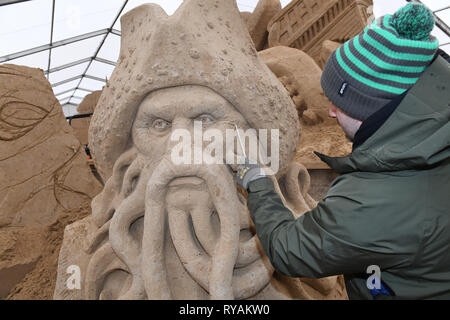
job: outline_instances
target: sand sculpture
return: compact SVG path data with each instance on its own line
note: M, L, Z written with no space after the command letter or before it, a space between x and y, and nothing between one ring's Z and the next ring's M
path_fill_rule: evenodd
M250 35L251 36L257 51L263 50L268 44L268 33L267 28L268 24L273 17L282 10L281 4L279 0L260 0L252 13L248 17L246 22Z
M338 125L335 119L329 118L328 113L330 103L324 94L321 88L320 81L322 70L311 57L302 51L294 48L280 46L261 51L258 53L262 59L283 84L288 91L296 106L302 126L302 133L301 140L296 153L296 160L304 165L309 169L324 169L329 168L313 153L316 151L329 155L336 156L343 156L351 153L351 143L347 141L345 135ZM314 198L318 200L321 198L314 194ZM314 176L315 184L318 177Z
M51 87L41 70L20 66L5 64L0 66L0 299L18 292L23 297L28 297L29 289L22 287L14 291L14 287L34 274L34 289L41 294L36 298L44 298L46 292L54 290L56 263L56 259L52 262L51 256L56 254L62 241L55 234L62 231L67 223L72 222L83 216L80 208L87 205L101 190L101 186L90 172L84 152L64 116L60 105L54 95Z
M0 75L0 226L17 226L47 224L55 218L61 208L70 210L91 199L102 189L99 183L94 179L86 162L84 151L64 117L61 108L41 70L11 65L2 65Z
M288 91L296 106L299 117L305 125L320 124L328 117L329 101L325 96L320 85L320 79L322 72L320 68L311 57L302 51L294 48L280 46L261 51L258 53L264 62L283 84Z
M318 63L320 63L320 52L323 41L330 40L343 43L361 32L366 25L370 22L372 11L372 0L293 0L271 20L268 26L269 35L268 39L269 47L273 47L282 45L296 48L304 51L312 57Z
M336 41L325 40L322 44L322 48L320 54L320 66L323 68L328 60L332 53L338 49L342 44L343 43L335 42Z
M168 137L173 129L182 128L192 132L193 120L197 119L222 131L237 124L241 128L269 129L280 128L280 170L277 176L280 193L296 217L316 205L308 193L309 177L305 167L292 161L300 133L300 127L295 106L282 85L258 56L234 1L186 0L170 18L158 5L148 4L134 9L122 17L122 41L119 61L98 103L89 132L90 145L98 171L106 182L104 191L92 201L92 215L67 227L59 259L55 299L312 299L338 299L346 297L342 277L335 276L318 280L288 278L274 272L255 235L244 197L237 191L232 172L224 165L174 165L169 156L173 146ZM69 290L67 267L78 267L81 275L80 290Z
M79 119L72 119L71 126L74 131L75 135L83 146L88 144L88 131L91 119L92 118L81 118ZM78 114L89 114L94 112L97 103L100 97L102 91L98 90L91 93L84 98L82 102L78 105L77 110Z

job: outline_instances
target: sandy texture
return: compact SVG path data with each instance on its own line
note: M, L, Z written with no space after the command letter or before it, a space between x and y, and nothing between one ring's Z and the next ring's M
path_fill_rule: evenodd
M259 55L271 70L283 84L288 91L296 106L299 117L311 125L320 123L326 118L329 105L329 101L324 94L320 84L320 79L322 72L320 68L310 56L300 50L283 46L278 46L259 52Z
M320 80L322 72L320 68L312 58L302 51L294 48L279 46L259 52L260 56L271 70L280 80L288 91L296 106L302 125L302 134L299 146L297 149L295 160L303 164L309 169L314 169L329 168L312 151L317 151L324 154L332 156L343 156L351 153L351 144L346 138L344 133L336 121L328 116L328 112L330 103L324 94L320 84Z
M101 186L91 173L86 161L86 156L63 114L62 109L42 71L38 69L12 65L1 65L0 70L0 281L0 298L10 294L9 298L50 298L56 278L56 259L62 239L62 233L65 225L86 214L88 205L94 196L100 192Z
M46 226L40 227L8 228L0 230L0 243L4 244L2 240L3 237L9 239L5 242L9 244L7 250L0 250L0 257L1 265L15 265L14 269L7 273L0 273L0 279L8 279L12 276L15 280L19 280L9 289L9 293L6 299L15 300L52 300L55 288L59 253L62 243L65 226L91 214L90 202L84 203L84 205L62 213L56 221ZM21 266L27 266L27 269Z
M0 70L0 226L11 226L44 225L54 220L62 209L72 209L90 200L101 190L101 186L92 175L86 163L87 158L84 151L64 117L61 107L54 95L50 85L41 70L11 65L1 65Z
M343 44L341 43L328 40L325 40L322 44L322 48L320 53L321 67L323 68L328 60L328 59L334 51L335 51Z
M308 126L303 126L304 129L302 135L295 159L306 166L309 169L324 169L329 167L318 158L313 152L316 151L329 156L344 156L350 154L352 150L352 144L346 137L343 131L337 123L336 119L328 118L320 125Z
M252 13L248 18L246 22L249 31L254 44L257 51L263 50L268 44L268 34L267 27L269 22L277 13L281 11L282 7L279 0L260 0Z
M88 145L88 131L91 119L92 118L82 118L80 119L73 119L71 122L71 126L74 131L75 135L82 145ZM86 96L81 103L77 107L78 114L86 114L93 113L96 105L101 95L102 90L98 90Z
M252 13L251 12L243 11L245 12L240 12L241 17L245 24L247 24L248 21Z

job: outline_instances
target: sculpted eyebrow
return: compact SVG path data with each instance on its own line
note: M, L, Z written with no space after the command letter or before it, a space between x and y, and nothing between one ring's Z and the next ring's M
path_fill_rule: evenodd
M145 116L153 118L159 118L167 120L171 120L174 118L176 111L174 107L170 105L166 105L164 106L159 106L155 108L147 109L144 110L144 112Z
M197 117L203 114L209 114L215 117L223 117L225 114L225 107L223 103L221 102L216 102L212 103L207 101L203 104L202 104L200 109L195 113L195 117Z

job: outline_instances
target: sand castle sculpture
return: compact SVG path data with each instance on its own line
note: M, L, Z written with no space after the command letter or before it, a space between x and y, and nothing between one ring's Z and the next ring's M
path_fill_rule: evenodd
M89 139L97 169L106 183L103 192L92 201L92 215L67 227L59 259L58 276L54 298L59 299L296 299L346 298L342 277L331 277L317 280L288 278L274 272L255 235L244 197L237 190L232 173L226 165L174 165L169 156L173 145L169 140L170 132L178 127L192 132L193 120L198 120L223 132L237 124L239 128L280 129L280 149L279 192L296 217L317 205L308 194L309 177L305 167L293 161L300 134L300 126L295 105L282 85L258 56L234 1L186 0L173 16L168 16L158 5L148 4L134 9L122 17L122 41L119 61L97 105L89 132ZM79 289L69 290L69 269L75 267L80 269L81 282Z
M268 26L269 35L268 39L269 47L279 46L281 45L296 48L304 51L320 63L320 53L322 44L326 39L343 43L359 33L372 20L372 0L292 0L285 8L272 18Z
M336 175L330 172L330 168L314 155L314 151L334 156L344 156L351 152L351 144L346 138L336 121L328 117L328 111L330 103L323 93L320 83L321 70L331 53L342 44L328 39L342 41L362 31L371 13L371 0L329 0L325 1L307 0L297 0L293 1L280 11L279 6L279 0L260 0L257 6L253 12L241 12L241 16L248 29L259 55L287 90L295 103L302 126L302 133L301 140L296 153L295 159L306 166L309 172L313 177L310 192L314 199L318 200L322 199Z

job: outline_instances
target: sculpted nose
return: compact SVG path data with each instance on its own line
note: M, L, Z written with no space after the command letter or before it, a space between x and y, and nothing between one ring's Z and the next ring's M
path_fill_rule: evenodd
M167 148L166 152L172 156L175 154L178 157L183 158L185 156L191 158L190 152L191 153L194 136L194 128L191 120L187 118L177 117L172 122L171 133L168 141L167 142Z
M190 130L190 128L192 125L190 119L188 119L184 117L176 117L172 122L172 130L183 129Z

